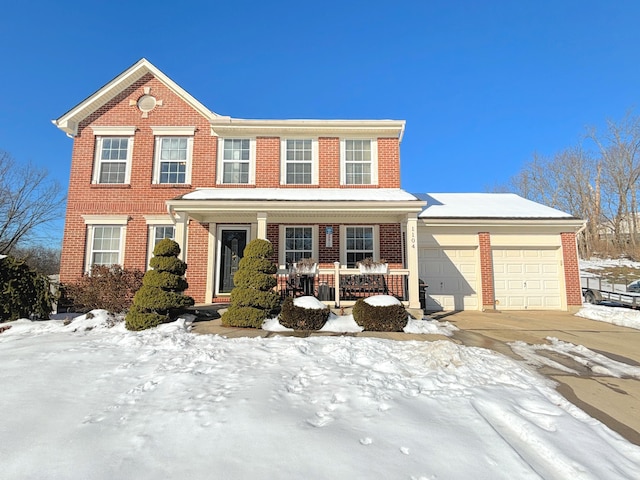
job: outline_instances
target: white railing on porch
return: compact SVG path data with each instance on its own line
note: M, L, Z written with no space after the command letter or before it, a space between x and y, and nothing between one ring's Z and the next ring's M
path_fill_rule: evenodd
M310 275L304 275L296 274L285 268L281 268L277 273L278 288L283 297L287 295L310 295L314 296L326 304L332 304L336 307L353 305L357 299L379 294L387 294L395 296L405 303L408 303L408 269L391 269L385 274L362 274L359 268L348 268L336 262L333 268L318 268L317 273Z

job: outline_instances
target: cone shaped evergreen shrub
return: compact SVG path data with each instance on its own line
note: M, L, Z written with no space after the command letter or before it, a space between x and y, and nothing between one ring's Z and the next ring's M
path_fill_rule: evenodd
M277 267L268 259L273 253L273 246L268 240L256 239L248 243L244 251L244 257L239 263L239 268L234 277L234 288L231 293L231 303L229 308L222 316L222 325L227 326L260 328L264 320L275 314L281 298L273 289L277 282L273 275L277 271Z
M141 330L154 327L171 319L172 314L194 304L194 299L182 293L189 286L183 276L188 266L176 256L181 252L178 244L171 239L164 239L158 243L154 249L154 255L149 264L155 270L150 270L144 274L141 288L135 293L133 305L125 319L127 330Z

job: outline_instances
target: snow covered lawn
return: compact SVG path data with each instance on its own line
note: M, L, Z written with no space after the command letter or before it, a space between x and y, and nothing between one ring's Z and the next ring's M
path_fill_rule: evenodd
M459 346L450 342L398 342L369 338L337 337L228 339L190 334L183 320L138 334L125 331L122 323L110 329L104 326L106 316L100 312L95 319L78 318L66 327L61 321L33 322L22 320L0 335L0 409L1 478L6 479L248 479L328 479L597 479L640 478L640 450L566 401L546 381L522 364L486 350Z

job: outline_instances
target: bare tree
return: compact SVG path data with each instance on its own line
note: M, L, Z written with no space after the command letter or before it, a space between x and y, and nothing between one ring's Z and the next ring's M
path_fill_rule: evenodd
M636 250L638 246L638 183L640 179L640 117L635 117L628 113L622 121L618 122L608 120L606 128L601 135L593 128L588 131L588 138L593 141L599 150L602 166L606 174L603 180L603 187L606 191L607 196L603 216L613 232L613 237L620 249L624 251L628 245L629 249Z
M42 225L57 219L62 215L62 208L64 204L64 197L61 186L56 182L50 179L46 170L37 167L30 163L19 165L11 155L4 151L0 151L0 254L8 253L17 245L30 239Z

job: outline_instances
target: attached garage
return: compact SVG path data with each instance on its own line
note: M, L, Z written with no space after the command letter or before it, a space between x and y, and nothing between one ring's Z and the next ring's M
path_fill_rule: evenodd
M451 310L565 310L582 305L575 234L585 223L568 214L512 194L418 194L427 204L418 219L418 255L419 277L428 284L426 299L426 311Z
M558 310L563 308L563 288L560 249L552 247L547 249L531 248L496 248L492 249L496 309L507 310L521 310L525 309L544 310Z
M419 252L419 278L427 284L426 309L430 311L449 310L479 310L478 285L478 247L454 248L421 248Z

